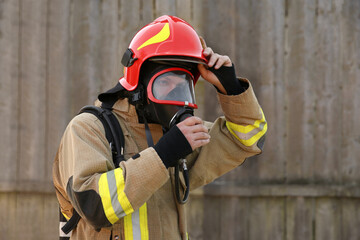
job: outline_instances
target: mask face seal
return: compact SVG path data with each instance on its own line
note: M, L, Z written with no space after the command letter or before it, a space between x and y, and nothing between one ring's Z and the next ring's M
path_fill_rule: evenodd
M185 69L181 68L168 68L157 73L151 78L148 84L147 89L147 93L148 97L152 102L160 104L164 104L182 106L188 106L192 108L197 108L197 105L195 104L194 83L194 77L190 72Z

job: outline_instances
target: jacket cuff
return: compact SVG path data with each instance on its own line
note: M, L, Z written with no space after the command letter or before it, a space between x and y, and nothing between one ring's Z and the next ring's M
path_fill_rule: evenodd
M130 185L125 184L125 193L129 199L134 208L138 208L149 198L161 187L168 181L169 177L168 171L159 156L154 149L155 148L150 147L139 153L140 156L137 158L132 158L126 161L121 162L120 164L123 169L125 169L125 180L132 184Z
M250 81L244 78L239 78L239 80L245 83L249 86L243 93L236 95L225 95L221 93L218 93L218 98L225 117L227 121L229 121L233 123L240 124L239 120L242 119L247 118L250 116L261 119L262 115L261 108L260 110L259 104L256 97L251 84Z

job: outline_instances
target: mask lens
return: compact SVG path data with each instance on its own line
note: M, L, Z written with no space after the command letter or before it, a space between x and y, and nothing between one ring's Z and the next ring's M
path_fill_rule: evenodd
M172 71L170 72L166 72L158 76L154 81L152 85L152 91L153 95L157 100L170 101L175 101L193 103L195 104L194 93L193 80L192 76L188 73L183 71Z

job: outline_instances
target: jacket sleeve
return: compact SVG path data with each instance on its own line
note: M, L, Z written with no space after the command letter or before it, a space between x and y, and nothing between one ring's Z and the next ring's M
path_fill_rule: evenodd
M169 177L167 170L153 148L148 148L126 161L121 162L120 167L115 169L113 163L110 149L102 124L93 114L84 113L75 117L68 126L64 134L59 152L59 166L61 178L71 203L80 216L97 229L104 227L110 226L122 218L138 209L149 199L151 195L167 181Z
M261 153L265 138L265 134L267 130L267 124L265 117L253 91L251 84L247 79L239 79L243 85L248 85L246 91L238 95L224 95L218 92L218 98L224 114L224 116L217 119L213 124L207 123L211 137L210 142L201 148L195 150L191 155L187 157L190 169L189 173L191 190L211 182L218 177L233 169L243 163L247 158Z

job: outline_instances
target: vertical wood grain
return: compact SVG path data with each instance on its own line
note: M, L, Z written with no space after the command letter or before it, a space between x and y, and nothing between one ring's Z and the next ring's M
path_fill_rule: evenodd
M82 106L91 104L95 101L101 85L99 79L100 74L99 67L99 54L100 50L99 41L100 36L99 31L99 1L72 1L70 6L71 10L70 21L71 26L70 37L70 60L71 64L69 69L70 73L69 79L71 92L69 96L70 97L71 115L74 116L79 111Z
M360 110L360 98L359 94L360 90L360 20L360 1L345 1L343 4L343 8L341 14L342 18L341 19L342 24L340 41L341 55L340 54L342 70L339 81L341 81L339 92L341 92L341 99L342 109L341 116L337 117L342 120L341 145L341 167L342 182L345 183L354 185L359 184L360 178L359 172L360 170L360 163L359 159L360 153L360 126L359 122Z
M13 194L1 193L0 194L0 223L1 221L0 230L0 234L3 239L16 239L17 222L16 215L16 194L12 193Z
M46 40L47 0L32 1L21 1L20 12L21 29L20 30L20 74L19 91L20 99L19 103L20 111L20 142L19 154L18 179L21 181L44 181L46 174L45 164L46 146L46 88Z
M39 238L39 236L42 237L43 231L42 233L43 225L47 221L43 217L44 213L43 204L43 196L36 194L26 194L18 193L16 197L16 226L21 226L21 232L18 228L16 231L16 239L29 239L34 240Z
M52 164L62 135L68 122L70 121L71 117L69 109L70 105L68 96L71 91L70 87L69 72L69 62L70 58L69 49L69 30L70 4L70 0L65 0L63 1L49 1L49 6L47 36L47 61L46 65L47 73L46 79L47 85L46 103L46 136L46 181L51 181L52 177Z
M316 126L316 121L315 102L316 94L314 90L314 82L321 80L311 74L316 68L315 63L316 52L314 39L316 39L315 10L316 6L314 0L306 0L302 1L290 1L288 5L286 22L285 51L285 62L284 77L286 89L285 96L286 121L284 125L286 128L286 137L284 142L286 155L286 177L288 182L309 181L313 179L315 150L314 145L319 143L315 142Z
M208 4L203 5L204 9L205 7L202 21L205 23L212 23L210 24L203 24L203 36L206 42L207 46L211 48L216 52L220 54L227 55L231 57L232 53L233 40L235 31L233 17L235 13L232 8L234 4L234 0L227 0L222 2L218 1L208 1ZM203 96L205 104L204 120L210 121L214 121L218 117L222 115L221 109L217 99L217 93L213 85L210 84L205 81L205 95Z
M119 78L122 73L121 60L120 56L116 54L119 50L118 49L118 17L118 0L112 0L110 1L101 1L101 14L100 21L101 19L100 32L100 40L97 47L99 48L100 54L100 74L99 79L101 82L101 91L105 91L116 85Z
M264 240L279 239L285 239L284 233L285 227L284 216L285 212L284 211L285 207L284 203L284 199L267 199L255 198L250 202L249 219L249 240L264 239Z
M192 11L191 9L192 5L192 1L194 0L176 0L176 16L181 18L190 23L191 25L192 23L192 17L191 15Z
M176 13L176 0L155 0L155 13L156 17L159 17L163 15L175 15Z
M120 12L118 22L119 30L118 34L119 54L121 58L128 47L132 39L137 32L143 27L140 23L140 16L139 12L140 8L140 0L136 0L132 1L121 0L119 12ZM121 76L123 73L123 69L121 69Z
M19 81L19 66L20 56L19 58L20 38L19 34L20 26L20 18L19 20L20 10L19 1L2 1L0 4L0 70L1 74L0 93L0 131L1 135L0 140L1 162L5 167L0 168L0 182L12 182L16 181L17 173L17 164L19 149L19 145L18 138L20 129L19 126Z
M314 205L315 200L310 198L306 198L300 197L292 198L288 197L286 200L286 240L294 240L313 239L313 233L315 229L313 228L313 224L315 220L314 217L315 206Z
M317 182L329 182L329 178L333 182L340 182L340 169L341 149L338 143L340 139L343 124L339 116L342 110L340 84L341 86L340 69L341 71L340 56L340 38L342 34L340 24L340 19L341 5L335 4L335 2L331 2L320 0L318 3L318 14L316 20L318 27L316 36L317 40L316 46L318 55L316 56L317 60L316 71L319 77L317 81L313 81L316 93L316 97L315 101L317 125L315 132L315 141L316 147L314 163L314 177Z
M221 206L223 201L222 197L205 197L204 200L203 210L204 214L203 225L203 240L207 239L211 240L216 239L221 239L220 235L221 233L221 214L222 214L221 210Z
M347 199L345 198L340 200L341 208L341 222L339 228L341 228L341 238L339 239L353 240L360 239L360 229L356 226L360 226L360 201L357 199Z
M321 198L316 200L315 218L315 228L314 239L321 239L334 240L341 239L341 206L338 199L325 198Z
M55 195L48 195L50 194L41 197L43 201L42 204L43 211L42 220L43 221L42 226L42 233L43 239L52 239L59 234L59 211L58 213L59 205Z
M140 25L143 26L144 26L152 21L156 18L155 9L155 1L141 0L140 5Z
M259 102L264 112L268 125L267 139L263 154L249 159L240 167L229 173L226 178L230 180L240 180L246 182L284 182L285 176L285 162L286 160L284 152L285 148L283 143L286 130L284 126L285 124L285 109L284 96L285 92L283 72L284 68L284 31L283 27L285 19L284 14L284 10L282 1L264 1L257 3L249 1L243 2L236 2L236 9L240 11L235 17L235 44L232 48L234 65L235 64L238 76L248 78L253 86Z
M220 218L220 239L236 240L239 239L248 239L249 209L249 204L250 202L248 198L229 197L222 203L220 207L221 211Z

